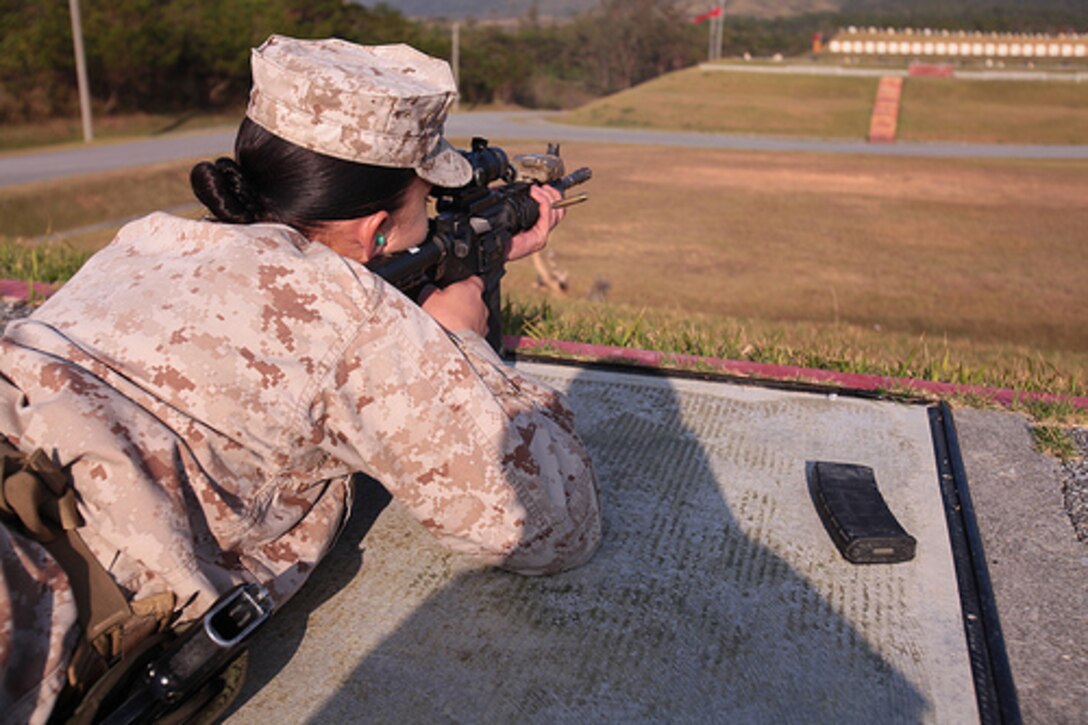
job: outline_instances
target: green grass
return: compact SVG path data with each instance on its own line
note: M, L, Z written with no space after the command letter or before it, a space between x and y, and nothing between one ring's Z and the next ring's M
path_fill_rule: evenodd
M1045 425L1031 427L1031 433L1035 447L1041 452L1065 461L1071 460L1079 457L1079 451L1068 430L1059 426Z
M1026 399L1017 401L1013 406L1014 409L1023 412L1028 415L1034 420L1058 426L1066 426L1084 418L1085 412L1065 400L1037 400Z
M34 282L63 282L75 274L92 253L87 250L81 250L63 242L39 244L8 240L0 238L0 279L10 278Z

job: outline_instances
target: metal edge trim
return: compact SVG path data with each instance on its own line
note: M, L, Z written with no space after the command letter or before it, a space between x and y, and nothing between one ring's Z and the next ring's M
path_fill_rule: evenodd
M1020 725L1022 721L1016 690L1001 629L996 602L983 549L981 536L968 488L968 483L951 409L946 401L928 409L941 494L943 499L958 587L966 639L975 687L980 719L984 725Z

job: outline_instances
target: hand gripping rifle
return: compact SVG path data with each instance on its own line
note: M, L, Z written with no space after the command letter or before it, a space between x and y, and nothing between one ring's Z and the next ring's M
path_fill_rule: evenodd
M501 148L489 146L486 139L474 137L470 151L460 151L474 169L472 179L464 186L457 188L434 187L431 193L436 199L436 216L430 220L428 236L422 244L407 251L376 260L371 266L374 272L416 300L425 285L445 286L474 275L480 275L485 281L484 300L489 311L487 341L497 352L502 353L502 330L500 286L512 237L535 226L539 216L538 203L529 195L532 184L548 184L562 192L591 178L591 170L585 166L566 176L558 145L549 145L546 154L515 155L513 165ZM559 201L553 208L573 205L589 198L583 194ZM500 180L502 185L490 186Z

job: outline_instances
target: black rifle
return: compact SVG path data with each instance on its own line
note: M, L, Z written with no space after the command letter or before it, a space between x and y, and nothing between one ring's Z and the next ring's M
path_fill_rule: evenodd
M562 192L591 178L591 169L584 167L564 177L558 146L549 146L547 154L517 156L513 166L502 148L489 146L486 139L474 137L470 151L460 151L473 167L473 177L465 186L457 188L434 187L431 193L436 199L436 216L429 221L429 232L425 242L411 250L375 260L370 267L374 272L416 300L424 285L443 287L474 275L482 276L486 285L483 296L489 312L487 341L497 352L502 353L502 330L500 286L511 241L514 236L533 227L539 218L538 204L530 195L531 185L547 183ZM564 206L586 200L582 196L560 202Z

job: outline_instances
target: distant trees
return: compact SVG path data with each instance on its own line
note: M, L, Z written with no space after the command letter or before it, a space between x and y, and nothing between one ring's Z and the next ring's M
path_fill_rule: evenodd
M0 120L39 118L71 105L74 100L74 62L67 4L58 3L27 3L20 0L0 0Z
M585 66L584 71L596 92L608 93L635 85L657 76L692 64L697 61L702 53L699 30L692 25L686 7L672 0L601 0L598 8L576 24L580 36L571 51Z
M81 0L81 10L92 95L101 112L120 110L176 110L242 102L248 89L250 50L274 32L301 37L327 37L333 35L367 43L409 42L434 52L442 47L439 30L410 21L384 5L374 9L337 0ZM73 50L67 3L0 0L0 121L30 120L72 111L75 103Z
M365 6L349 0L81 0L89 75L97 111L171 111L243 104L249 87L249 51L273 32L300 37L340 37L363 43L405 42L437 57L451 57L449 26L413 21L385 5ZM537 107L569 107L594 96L611 93L700 61L706 53L706 27L691 24L690 3L682 0L600 0L595 8L567 24L543 24L534 3L521 23L503 25L468 23L461 30L461 94L466 103L508 102ZM832 31L842 25L906 25L987 30L1063 30L1084 22L1083 0L1064 0L1034 9L1030 4L990 7L991 0L964 0L965 5L928 0L887 4L872 0L853 0L844 12L766 19L726 17L723 54L796 55L807 50L813 31ZM65 1L0 0L0 124L74 113L77 105L70 22Z
M163 111L242 103L249 85L249 50L274 32L302 37L336 36L364 43L406 42L434 55L450 57L449 27L412 21L381 3L374 7L333 0L82 0L85 44L94 101L100 113L127 110ZM598 8L575 23L543 26L532 17L515 27L468 23L461 33L461 93L466 103L505 102L559 107L620 89L695 62L703 51L699 33L676 0L603 0ZM76 104L69 18L64 2L28 3L23 0L0 0L0 122L23 121L73 112Z
M908 0L849 0L843 4L840 14L826 14L826 24L835 26L850 25L862 26L932 28L988 32L1044 32L1085 31L1086 14L1088 7L1083 0L1035 0L1028 2L1020 0Z
M579 17L577 22L543 27L529 20L519 28L500 31L495 28L470 28L464 36L464 46L490 57L505 53L518 57L518 62L508 62L502 84L493 81L486 87L474 88L469 85L474 78L479 83L482 68L465 68L462 90L468 101L504 101L539 107L557 107L571 105L569 101L615 92L673 70L692 65L705 53L705 42L680 3L673 0L602 0L596 9Z

